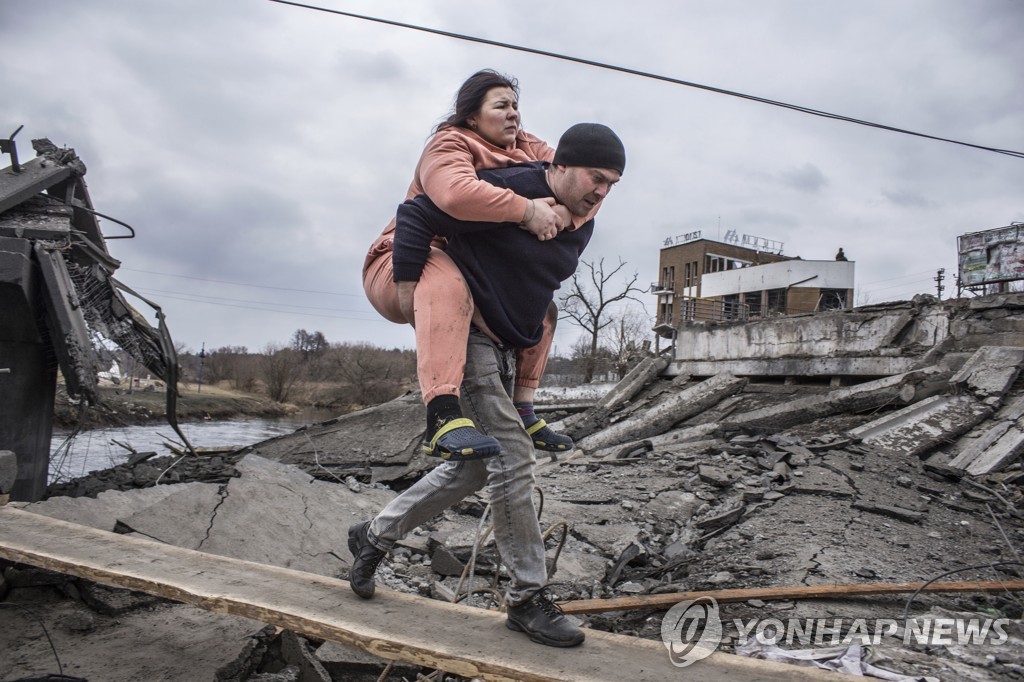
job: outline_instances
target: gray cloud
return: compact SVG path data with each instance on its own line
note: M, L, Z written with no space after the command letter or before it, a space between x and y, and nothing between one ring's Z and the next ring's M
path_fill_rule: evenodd
M818 167L810 163L806 163L800 166L778 173L784 185L805 193L819 193L829 184L828 180Z
M886 200L898 206L910 208L934 208L939 205L916 192L907 190L882 190L881 193Z
M29 159L28 139L43 136L76 149L87 165L90 193L98 208L137 227L139 238L111 243L126 283L149 291L164 306L175 338L193 347L284 342L297 327L323 331L329 340L410 346L412 331L376 317L362 293L360 273L365 250L401 201L430 128L447 112L458 84L477 68L494 67L520 78L527 129L554 143L567 125L584 120L608 122L626 142L630 162L626 174L602 209L587 258L625 259L644 281L656 279L659 249L665 236L700 229L712 239L728 228L785 242L787 254L830 259L840 243L857 263L859 283L887 279L895 250L902 271L955 270L955 235L1021 219L1024 161L806 115L629 75L265 2L7 0L0 4L0 45L18 58L0 72L0 135L26 124L18 145ZM576 8L535 0L479 14L435 2L403 5L401 15L373 0L349 0L343 9L547 49L939 135L1024 150L1024 91L1018 86L1024 43L1014 38L1023 10L1017 1L879 0L842 4L797 0L767 8L744 1L662 3L640 12L610 0L594 0L582 16ZM556 344L568 349L579 332L563 323Z

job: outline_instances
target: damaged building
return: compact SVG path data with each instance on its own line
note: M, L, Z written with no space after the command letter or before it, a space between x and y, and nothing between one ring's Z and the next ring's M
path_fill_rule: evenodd
M15 133L0 142L0 149L11 158L11 165L0 170L0 310L4 319L0 331L0 452L12 453L17 463L17 474L9 489L0 488L0 494L19 500L39 500L46 490L55 391L59 367L69 393L84 406L98 403L97 370L110 368L110 348L119 348L167 384L167 416L176 432L175 406L178 365L174 347L159 307L134 293L112 276L121 264L109 254L105 240L134 237L133 228L94 209L85 181L86 166L72 149L59 148L46 139L32 140L37 156L24 164L19 162ZM159 322L155 327L126 301L126 293L153 307ZM119 234L104 237L99 218L118 223Z

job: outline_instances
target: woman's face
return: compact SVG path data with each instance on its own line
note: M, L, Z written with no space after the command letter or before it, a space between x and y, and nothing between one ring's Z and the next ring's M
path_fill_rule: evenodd
M518 109L518 100L512 89L505 87L497 87L489 90L486 94L479 111L467 120L473 130L489 142L500 147L507 147L513 145L519 129L520 117Z

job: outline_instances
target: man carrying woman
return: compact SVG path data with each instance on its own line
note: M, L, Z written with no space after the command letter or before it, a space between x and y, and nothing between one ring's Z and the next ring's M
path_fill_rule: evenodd
M564 228L576 229L594 215L575 216L551 199L531 199L481 180L475 172L480 169L503 168L515 163L551 160L554 152L545 142L522 130L516 80L486 69L471 76L459 89L453 113L437 128L421 156L405 199L425 194L445 213L459 220L492 223L515 223L539 241L551 240ZM416 330L417 372L427 412L427 427L423 448L428 454L457 459L493 456L499 449L494 437L481 433L462 413L458 401L465 363L466 340L476 307L461 273L445 252L445 239L434 238L417 286L395 282L392 258L396 221L392 221L371 247L363 267L364 290L375 309L392 322L413 324ZM518 350L514 403L537 448L554 451L570 450L574 444L568 436L555 432L533 413L533 396L546 367L558 312L552 303L545 317L544 331L535 346Z
M354 558L349 577L351 588L362 598L374 596L374 573L386 554L405 535L470 494L487 487L498 550L512 577L507 589L507 628L526 633L531 640L550 646L567 647L582 644L585 634L565 617L546 592L547 575L545 550L533 501L535 456L533 441L513 402L513 382L516 375L517 349L534 347L544 334L545 320L556 289L573 274L594 229L593 214L623 173L626 153L620 140L606 125L576 124L564 133L550 163L530 162L478 173L481 179L495 187L508 189L536 203L553 198L583 223L576 229L560 231L554 238L542 241L518 227L518 217L504 223L460 221L446 214L427 195L418 195L399 206L393 249L393 278L414 287L417 323L423 311L418 293L435 252L430 243L436 234L449 238L446 257L461 275L478 310L468 341L461 390L462 406L476 428L496 441L498 451L488 458L454 457L439 465L388 504L374 519L353 525L349 531L349 548Z

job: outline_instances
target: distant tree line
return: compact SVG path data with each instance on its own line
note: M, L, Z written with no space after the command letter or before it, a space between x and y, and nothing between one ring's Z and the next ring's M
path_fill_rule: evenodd
M267 395L271 400L334 408L353 409L388 401L416 387L415 351L403 349L386 349L364 343L329 343L321 332L299 329L292 336L289 345L269 344L258 351L250 351L246 346L226 346L203 352L203 356L191 351L179 352L179 360L185 381L210 385L224 385L235 390Z
M297 329L287 345L269 344L254 352L243 346L224 346L201 354L178 348L183 380L201 385L224 385L235 390L266 395L272 400L348 411L390 400L417 387L415 351L406 349L386 349L366 343L330 343L322 332ZM568 283L558 302L561 319L570 321L584 331L566 357L555 353L548 363L545 385L566 385L618 379L650 352L650 319L636 295L644 292L636 285L638 274L626 275L618 287L611 282L624 269L624 261L606 270L603 258L596 262L583 261L580 271ZM639 305L623 308L627 300Z

